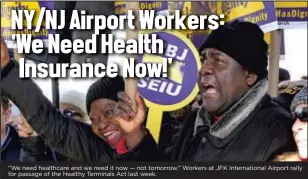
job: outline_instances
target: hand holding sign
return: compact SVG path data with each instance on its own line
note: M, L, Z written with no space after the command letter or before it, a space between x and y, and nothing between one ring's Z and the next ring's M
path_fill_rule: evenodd
M146 127L147 127L157 142L159 141L160 130L162 122L163 112L177 110L182 108L189 104L196 96L199 90L197 83L198 71L201 65L199 55L197 50L190 40L186 36L179 32L175 31L157 31L152 33L156 34L164 41L166 46L164 54L155 55L151 54L143 54L139 56L139 63L158 63L162 62L162 58L172 58L172 64L168 66L168 77L154 78L140 78L138 84L139 89L138 90L144 98L146 104L149 108Z
M129 149L134 148L142 139L144 135L144 129L142 126L145 120L146 116L146 109L145 104L142 98L138 92L136 95L136 101L137 109L135 113L132 107L133 102L129 95L121 91L118 95L119 101L114 111L115 115L114 120L119 124L121 128L125 133L126 144Z

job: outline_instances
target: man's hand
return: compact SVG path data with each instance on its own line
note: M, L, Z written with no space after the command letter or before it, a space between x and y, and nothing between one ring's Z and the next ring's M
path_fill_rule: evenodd
M12 119L7 122L7 124L12 126L13 127L14 127L17 132L19 136L20 137L25 138L29 137L33 137L38 136L38 135L28 123L24 118L22 115L21 117L20 117L16 119Z
M10 59L7 46L4 40L1 38L1 69L5 68L7 64L8 64Z
M142 98L138 92L136 96L137 111L136 114L132 108L132 101L129 96L125 93L121 91L118 95L119 101L114 111L115 116L114 119L120 126L125 133L125 137L127 148L131 149L138 145L143 138L145 134L145 131L143 127L143 124L145 120L146 116L146 109L145 104Z

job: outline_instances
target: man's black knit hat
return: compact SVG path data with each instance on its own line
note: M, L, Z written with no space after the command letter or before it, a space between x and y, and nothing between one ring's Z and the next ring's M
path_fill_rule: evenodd
M114 78L105 77L98 80L92 84L89 88L87 92L86 99L86 106L88 114L90 111L90 107L92 102L98 99L102 99L102 98L118 101L118 100L117 96L118 92L124 91L125 84L124 79L120 76L118 76Z
M262 79L267 77L268 71L267 72L268 59L267 54L268 50L268 46L264 39L264 34L258 25L252 23L246 22L241 22L236 20L219 27L218 29L213 31L208 37L200 49L200 52L207 48L214 48L223 52L227 54L235 60L240 64L247 70L258 75L258 79Z

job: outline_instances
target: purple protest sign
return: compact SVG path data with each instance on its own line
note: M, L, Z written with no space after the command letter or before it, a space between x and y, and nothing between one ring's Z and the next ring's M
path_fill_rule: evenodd
M219 13L217 11L217 4L218 6L217 2L213 1L201 1L197 2L204 11L203 13L206 14L215 14Z
M277 21L278 19L279 28L283 29L296 28L307 28L308 14L308 2L275 2Z
M198 90L197 84L198 70L201 64L200 63L198 52L189 39L188 39L182 34L178 32L153 32L156 34L165 42L166 48L165 53L160 57L173 58L173 62L171 66L169 66L169 74L168 78L144 78L139 80L138 84L138 88L143 97L148 101L148 105L168 106L171 108L165 108L165 111L178 109L186 105L194 99L197 94ZM147 57L144 55L139 57L138 61L144 63L151 62L151 56Z
M247 2L249 1L234 2L224 1L223 3L222 1L221 9L218 9L218 10L225 14L226 19L226 23L227 22L235 20L246 21L253 23L258 24L260 27L264 32L268 32L273 31L278 29L278 24L275 12L275 9L274 2Z

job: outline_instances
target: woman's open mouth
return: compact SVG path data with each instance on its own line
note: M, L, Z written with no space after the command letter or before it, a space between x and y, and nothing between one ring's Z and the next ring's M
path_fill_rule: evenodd
M112 144L116 143L118 139L120 134L118 130L110 130L112 131L105 132L103 135L106 139L109 144Z

